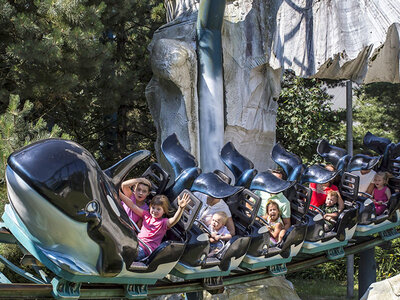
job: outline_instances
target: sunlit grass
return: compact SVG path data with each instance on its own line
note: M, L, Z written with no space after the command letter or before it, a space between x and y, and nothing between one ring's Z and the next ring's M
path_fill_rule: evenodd
M323 280L309 279L291 279L291 281L295 287L295 289L300 298L304 300L333 300L346 299L347 293L347 286L346 281ZM358 299L358 288L357 284L354 288L354 296L350 299Z

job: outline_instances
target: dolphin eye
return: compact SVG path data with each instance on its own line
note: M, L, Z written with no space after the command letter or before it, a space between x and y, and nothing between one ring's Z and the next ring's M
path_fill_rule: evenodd
M95 200L93 200L88 203L87 204L85 208L85 210L87 213L91 213L98 212L99 210L99 205L97 201Z

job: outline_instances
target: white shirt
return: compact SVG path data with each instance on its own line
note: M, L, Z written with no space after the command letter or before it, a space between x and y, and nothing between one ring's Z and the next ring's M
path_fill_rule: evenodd
M218 231L218 232L215 231L211 225L211 223L208 227L209 230L214 233L214 232L218 234L219 235L223 236L229 234L230 234L230 233L226 226L222 226Z
M370 172L364 175L359 171L354 171L350 173L357 176L359 176L360 180L359 185L359 192L366 192L370 184L371 183L372 183L376 173L374 170L371 170Z
M197 192L193 194L203 202L203 204L199 214L199 220L203 221L206 225L210 224L212 217L214 213L222 211L225 212L228 218L232 216L228 206L224 201L224 200L220 199L220 201L212 206L208 205L207 202L207 195L200 193Z

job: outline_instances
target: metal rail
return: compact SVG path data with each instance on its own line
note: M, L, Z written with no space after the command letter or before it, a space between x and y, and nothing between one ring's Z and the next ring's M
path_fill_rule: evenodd
M24 299L45 298L52 298L52 284L36 284L14 283L12 284L0 284L0 298L5 299L26 298ZM156 296L168 294L180 293L199 292L204 290L202 280L193 280L181 282L172 282L163 280L154 285L148 287L148 292L147 296ZM92 299L125 298L125 293L123 285L109 284L82 284L80 291L80 299ZM228 286L243 283L264 279L273 276L268 269L254 271L238 271L234 274L227 276L223 278L224 286ZM316 265L330 261L325 255L320 255L292 262L287 264L288 273L294 273L310 267ZM388 242L379 237L375 237L356 244L354 244L345 248L345 255L351 255L378 246L383 243Z

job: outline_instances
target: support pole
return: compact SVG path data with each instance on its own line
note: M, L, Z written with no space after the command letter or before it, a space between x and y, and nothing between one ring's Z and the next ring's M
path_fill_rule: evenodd
M359 268L359 273L358 278L359 284L358 297L361 298L366 291L370 285L376 281L376 270L375 253L375 249L371 248L360 253ZM347 278L347 296L350 297L350 292L349 288L350 282L350 272L349 274L350 265L354 265L354 255L350 255L353 257L347 256L347 271L348 269ZM347 97L351 97L351 82L349 81L346 86L347 90ZM347 104L347 118L349 118L349 108L348 99ZM354 278L352 281L351 297L353 294ZM346 131L349 135L349 126ZM353 275L351 276L353 279L354 273L354 266L353 268ZM348 263L351 258L352 262ZM352 140L351 145L352 147Z
M375 250L376 249L373 248L360 252L359 269L359 292L358 294L359 300L367 290L370 285L376 281L376 269L375 254Z
M347 147L347 151L349 155L353 156L353 136L352 127L353 123L352 116L352 83L350 80L346 82L346 129ZM346 256L347 264L347 298L351 299L354 295L354 254Z

